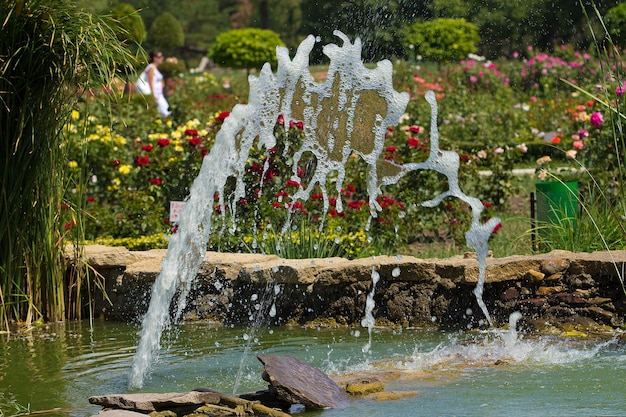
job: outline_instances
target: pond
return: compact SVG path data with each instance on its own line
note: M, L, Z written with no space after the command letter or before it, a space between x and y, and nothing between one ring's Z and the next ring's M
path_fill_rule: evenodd
M418 395L393 401L353 400L347 408L303 413L336 417L359 416L456 415L473 416L497 415L520 416L542 415L577 416L626 414L624 375L626 371L626 346L616 338L570 338L522 335L515 339L496 332L470 333L452 333L421 329L374 329L370 350L364 349L368 342L367 329L323 329L289 328L260 329L215 327L209 324L184 324L165 332L159 357L141 392L179 392L201 387L209 387L228 393L266 389L266 383L260 378L264 368L254 355L260 352L294 356L339 379L349 374L395 375L383 381L387 391L417 391ZM2 335L0 341L0 390L4 403L13 400L23 405L30 404L31 411L59 409L49 415L84 416L96 414L101 409L88 403L89 396L128 392L129 374L138 339L139 325L104 322L96 322L92 331L86 322L70 322L33 330L28 336L10 337Z

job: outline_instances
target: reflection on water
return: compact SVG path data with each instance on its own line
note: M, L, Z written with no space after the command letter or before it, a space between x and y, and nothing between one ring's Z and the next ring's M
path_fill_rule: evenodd
M502 415L519 416L542 415L622 415L626 413L623 376L626 370L626 348L612 340L584 340L549 338L523 338L511 341L495 332L475 334L457 334L420 330L374 330L371 347L365 354L362 348L368 341L368 333L348 330L285 329L259 329L253 334L245 328L221 328L203 324L186 324L173 329L162 338L164 348L152 375L141 391L148 392L184 391L203 386L229 392L233 389L236 374L240 373L238 392L264 389L266 384L261 380L262 366L254 354L261 351L281 355L291 355L307 362L340 379L348 374L394 375L384 383L388 390L417 390L418 396L390 402L354 401L347 409L323 411L324 416L340 417L369 415L392 416L423 415ZM14 398L22 405L31 404L31 411L61 408L57 415L83 416L94 414L100 410L88 404L88 396L127 392L129 371L137 342L139 326L126 324L96 323L93 333L85 323L65 323L36 330L25 336L7 339L6 335L0 336L0 392L4 398ZM244 356L248 342L251 351Z

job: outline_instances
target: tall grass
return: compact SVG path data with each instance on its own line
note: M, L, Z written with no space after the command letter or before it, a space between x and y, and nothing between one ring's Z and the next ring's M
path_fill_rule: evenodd
M0 0L0 154L0 314L5 328L15 320L29 325L36 320L63 320L72 309L66 308L70 290L76 294L72 301L80 300L82 280L74 281L71 289L67 287L64 277L66 268L65 247L72 233L81 229L69 227L61 221L63 207L70 203L65 200L69 185L66 155L67 147L63 139L62 128L70 115L73 104L87 92L100 92L116 75L129 71L133 58L105 19L82 11L73 1L57 0ZM81 225L81 210L74 210L71 224Z

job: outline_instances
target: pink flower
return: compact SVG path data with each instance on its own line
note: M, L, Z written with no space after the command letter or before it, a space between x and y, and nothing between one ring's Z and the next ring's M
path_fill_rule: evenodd
M577 134L579 138L584 139L589 137L589 133L588 130L584 129L580 129Z
M471 83L476 83L477 81L477 77L476 77L472 75L469 79Z
M626 91L626 87L622 86L618 86L615 91L617 96L620 97L622 97Z
M575 140L573 143L573 148L579 150L583 148L584 144L582 140Z
M590 122L592 126L596 127L600 127L603 123L604 122L602 114L599 112L595 112L591 115L590 120Z

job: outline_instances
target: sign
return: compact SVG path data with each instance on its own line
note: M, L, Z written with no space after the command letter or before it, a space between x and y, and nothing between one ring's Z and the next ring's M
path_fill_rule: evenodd
M182 211L185 207L186 206L186 202L182 201L170 201L170 210L169 219L170 223L175 223L179 222L180 218L180 215Z

